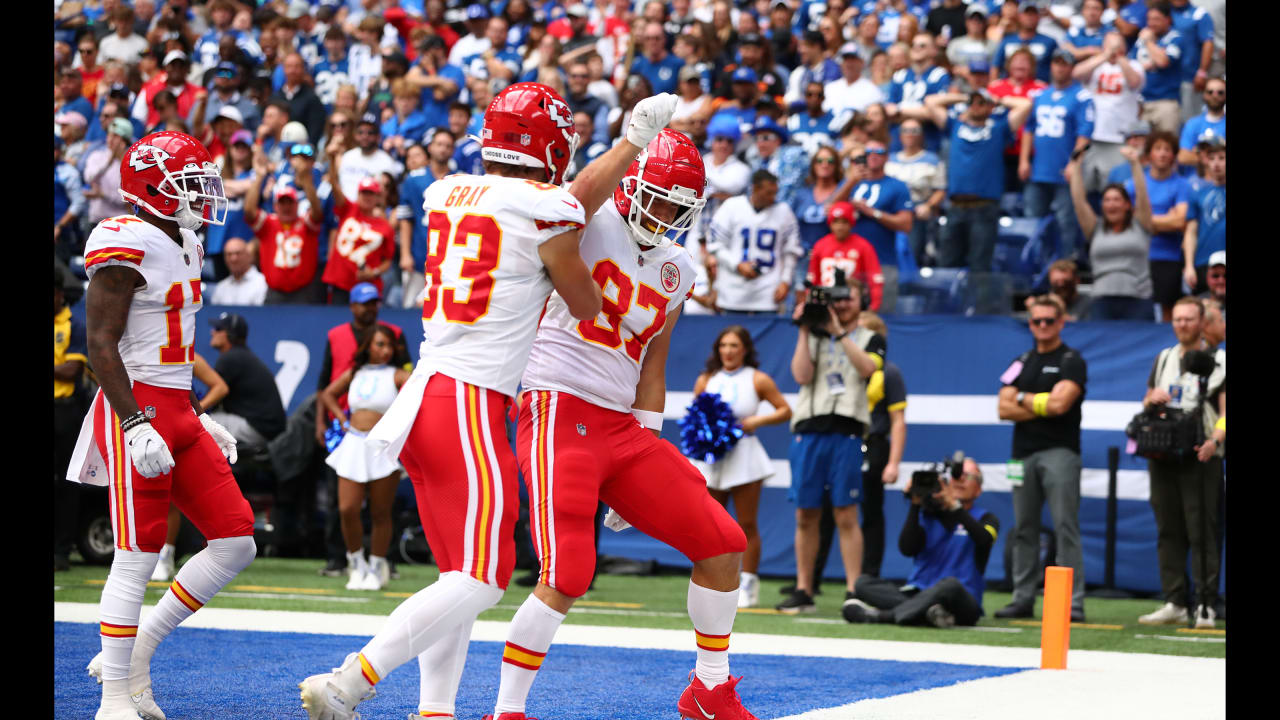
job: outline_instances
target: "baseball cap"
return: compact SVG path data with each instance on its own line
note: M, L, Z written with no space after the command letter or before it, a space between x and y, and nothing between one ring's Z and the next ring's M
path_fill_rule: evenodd
M409 64L407 57L403 53L398 50L383 55L382 60L384 64L389 62L396 63L405 68L408 68Z
M836 219L845 219L852 223L856 221L856 212L853 205L846 201L841 201L833 204L828 213L827 220L829 224Z
M588 17L588 9L581 3L573 3L566 8L565 13L568 16L585 18Z
M802 34L800 39L804 42L815 45L825 45L825 37L819 32L815 30L805 30Z
M80 127L87 127L88 122L84 115L77 111L64 111L56 116L54 120L56 124L65 124L74 125Z
M292 0L288 6L286 14L289 19L297 19L305 15L311 15L311 7L307 0Z
M1131 125L1125 133L1125 139L1136 136L1147 136L1151 134L1152 128L1148 121L1140 120Z
M166 66L172 62L179 61L189 64L188 56L182 50L172 50L166 54L161 65Z
M121 98L127 100L131 94L128 86L123 83L113 83L110 87L108 94L108 98Z
M976 73L985 74L990 72L990 65L986 59L978 58L973 60L969 63L968 68L971 73Z
M359 181L358 188L358 192L370 191L373 192L381 192L382 188L380 181L374 176L368 176Z
M297 189L291 184L278 183L273 190L273 197L276 202L284 198L290 198L296 201L299 199Z
M741 131L738 120L734 117L728 114L718 114L713 116L707 127L706 133L708 138L713 139L720 137L730 138L735 144L741 139Z
M367 112L358 121L357 125L367 124L372 125L376 128L379 128L381 124L377 116L371 112ZM476 7L475 5L470 7Z
M238 143L249 145L253 145L253 135L248 130L243 129L235 131L231 136L230 141L233 146Z
M853 42L847 42L840 47L839 54L841 57L856 56L861 57L857 44Z
M238 66L234 62L228 61L222 61L216 65L216 76L230 78L234 77L238 74L239 70Z
M979 2L971 2L965 12L965 16L966 18L973 15L978 15L984 18L988 17L988 10L984 5Z
M753 135L763 132L772 132L778 135L784 143L788 138L788 132L783 128L771 117L767 115L758 116L751 130Z
M970 92L970 100L976 97L983 99L986 103L997 104L996 98L985 88L977 88Z
M1197 148L1207 149L1226 148L1226 143L1225 137L1217 133L1211 128L1207 128L1197 139L1196 144Z
M435 48L444 48L445 44L442 38L437 35L428 35L420 42L418 47L422 51L424 51Z
M210 319L209 324L213 329L227 332L229 338L243 340L247 338L248 330L247 322L241 315L230 312L223 312L218 317Z
M774 0L770 5L771 10L781 5L790 11L791 8L790 4L785 0Z
M466 16L467 20L487 19L491 17L490 12L484 3L475 3L467 7Z
M1018 8L1019 12L1032 11L1040 12L1039 3L1034 0L1024 0L1018 4Z
M117 117L111 121L108 128L108 132L120 136L127 142L132 142L133 138L133 125L127 118Z
M753 45L764 46L764 39L759 33L746 33L739 37L739 46L744 45Z
M701 78L701 74L695 66L687 65L680 69L678 76L680 82Z
M244 125L243 115L237 108L231 105L223 105L219 110L214 120L221 119L228 119L242 126Z
M1058 48L1051 54L1051 61L1062 61L1072 65L1076 62L1075 57L1072 53L1064 48Z
M1211 254L1208 261L1208 267L1222 266L1226 266L1226 250L1220 250Z
M361 282L352 287L349 296L351 303L364 303L375 300L380 300L380 294L376 286L368 282Z
M298 121L290 121L282 128L280 138L281 142L288 143L307 143L310 139L305 125Z
M756 83L758 80L756 72L752 68L746 67L738 67L733 73L731 77L731 82L738 83L736 82Z

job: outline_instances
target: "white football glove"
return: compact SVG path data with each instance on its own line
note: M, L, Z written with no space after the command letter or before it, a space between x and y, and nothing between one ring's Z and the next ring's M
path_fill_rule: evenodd
M143 477L151 478L170 473L175 464L174 460L164 440L150 423L145 422L131 428L124 433L133 465Z
M611 507L603 520L603 524L608 528L616 532L620 532L632 526L613 509Z
M238 442L230 432L206 414L200 414L199 417L203 426L216 443L219 449L227 459L229 464L233 464L237 461L238 455L236 447Z
M645 148L668 124L676 108L678 97L670 93L663 93L640 100L633 108L626 134L626 140L641 148Z

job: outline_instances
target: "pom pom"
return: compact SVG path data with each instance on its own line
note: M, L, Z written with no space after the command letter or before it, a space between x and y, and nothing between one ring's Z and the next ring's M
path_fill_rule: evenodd
M331 426L325 432L325 441L327 452L332 453L340 443L345 434L345 430L342 423L336 418L331 421Z
M681 433L681 450L684 455L711 464L722 458L742 438L744 431L736 419L731 408L715 393L704 392L696 396L687 409L687 413L678 423Z

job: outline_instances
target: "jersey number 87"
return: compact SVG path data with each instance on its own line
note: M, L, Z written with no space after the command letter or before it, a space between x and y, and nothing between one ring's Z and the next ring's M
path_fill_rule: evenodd
M624 344L627 355L636 363L640 362L644 347L664 326L666 319L666 308L670 299L642 282L637 289L633 281L613 260L606 259L598 262L593 269L592 276L602 291L602 311L609 323L608 327L601 327L598 317L580 321L577 326L578 332L585 340L614 349ZM655 310L653 321L639 334L623 340L621 334L622 318L627 315L633 304L634 293L634 305ZM609 298L608 285L612 281L617 291L616 300Z

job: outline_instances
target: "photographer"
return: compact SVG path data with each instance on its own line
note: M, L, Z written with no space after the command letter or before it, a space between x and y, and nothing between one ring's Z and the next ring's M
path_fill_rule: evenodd
M792 375L801 389L793 411L791 428L796 437L789 450L792 480L788 496L797 505L795 542L797 575L796 590L776 608L787 614L815 611L813 567L818 548L820 520L824 498L831 499L846 573L847 597L851 597L855 579L860 575L863 549L857 507L861 499L862 439L870 418L865 380L884 365L885 339L858 325L863 287L857 281L847 286L843 273L836 272L833 286L811 289L807 302L797 305L793 318L800 326L791 365Z
M994 614L998 618L1033 618L1037 585L1040 578L1036 577L1042 507L1047 499L1056 537L1058 564L1074 568L1070 620L1084 623L1084 571L1079 519L1081 464L1080 447L1081 412L1087 379L1087 366L1081 354L1064 344L1060 335L1065 321L1062 303L1055 298L1040 295L1029 306L1029 325L1036 347L1020 355L999 378L1003 385L998 396L998 416L1015 423L1008 477L1013 490L1015 528L1011 541L1014 585L1012 602Z
M950 483L933 471L921 471L914 474L910 491L911 505L899 538L899 550L905 556L914 558L914 567L906 586L899 589L894 582L867 575L858 577L853 598L845 601L842 613L848 622L912 624L928 623L940 628L975 625L981 616L985 569L999 529L999 520L994 514L974 506L982 490L982 475L975 460L966 457L959 465L949 465Z
M1179 344L1161 351L1154 362L1143 402L1145 408L1161 406L1187 413L1199 412L1204 441L1194 447L1196 456L1185 461L1149 459L1150 497L1158 532L1157 549L1164 606L1138 619L1143 624L1187 623L1185 568L1190 551L1196 606L1195 628L1214 628L1219 584L1220 557L1216 530L1220 519L1219 503L1223 480L1226 394L1225 390L1226 350L1211 350L1203 338L1204 309L1199 298L1185 297L1174 303L1172 327ZM1212 370L1203 384L1192 366L1193 354L1212 353L1200 360L1213 360Z

